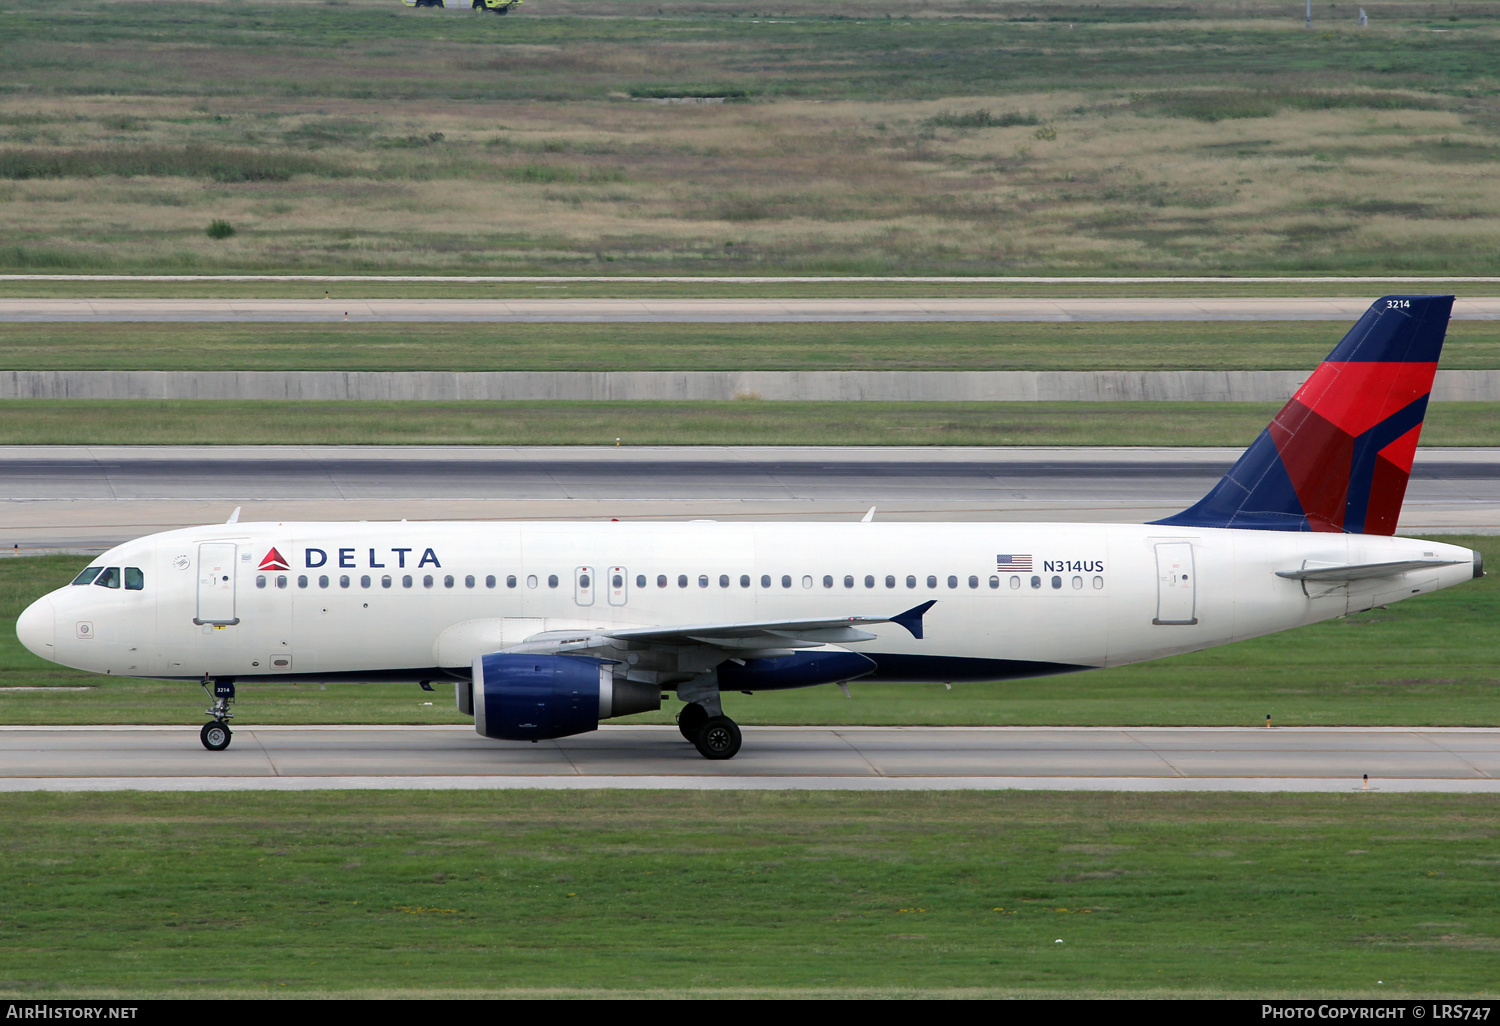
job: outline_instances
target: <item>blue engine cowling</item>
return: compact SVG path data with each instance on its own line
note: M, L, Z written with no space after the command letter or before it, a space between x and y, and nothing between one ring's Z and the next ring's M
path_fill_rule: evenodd
M660 690L657 686L613 679L610 661L574 656L495 653L474 659L472 682L458 682L458 708L475 716L476 731L486 737L510 740L544 740L597 730L599 720L660 708Z
M497 653L478 657L473 664L472 698L476 730L485 737L513 740L538 740L562 737L598 729L601 676L609 676L609 666L605 661L571 656L531 655Z
M718 681L721 689L750 691L790 689L847 681L869 674L877 668L876 662L864 655L846 650L822 649L769 658L750 658L741 663L730 661L718 666Z

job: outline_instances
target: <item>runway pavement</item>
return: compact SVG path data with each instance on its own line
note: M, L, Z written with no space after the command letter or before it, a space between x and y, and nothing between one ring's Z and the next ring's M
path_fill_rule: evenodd
M659 322L734 323L738 322L1157 321L1355 320L1377 297L1373 294L1354 298L1025 298L991 297L960 298L774 299L587 298L509 299L222 299L0 298L0 322L341 322L345 320L368 322ZM1453 319L1500 320L1500 297L1462 297L1454 304Z
M745 727L741 754L725 763L704 761L670 726L605 726L596 732L538 744L491 741L464 726L241 726L227 752L209 753L200 746L195 725L179 727L0 727L0 791L154 790L158 791L352 789L630 788L824 790L973 790L1406 791L1500 793L1500 728L1265 728Z
M242 521L425 519L856 519L874 505L880 519L1114 522L1144 522L1183 509L1208 491L1240 453L1226 448L1088 448L586 447L569 448L435 447L0 447L0 548L99 548L155 531L222 521L239 505ZM1419 449L1400 524L1405 533L1500 530L1500 449Z

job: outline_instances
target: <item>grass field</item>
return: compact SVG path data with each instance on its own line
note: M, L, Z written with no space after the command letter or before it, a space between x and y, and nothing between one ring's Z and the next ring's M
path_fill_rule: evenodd
M412 281L363 280L354 282L303 281L291 275L270 276L268 280L241 281L212 275L189 281L161 281L146 273L94 280L82 272L56 277L0 279L0 298L202 298L325 299L335 317L342 312L338 300L386 298L458 299L632 298L953 298L986 297L1034 298L1289 297L1351 297L1370 301L1386 294L1453 294L1464 298L1500 293L1500 281L1469 281L1413 277L1379 282L1331 282L1302 278L1253 281L1242 278L1215 278L1209 281L1175 282L1157 278L1133 281L1031 283L987 280L906 281L836 275L811 281L777 281L771 275L726 282L706 276L678 281L652 281L646 275L618 280L603 274L584 279L535 277L515 282L464 282L435 275Z
M1260 725L1269 714L1281 725L1494 725L1500 722L1500 643L1492 626L1500 619L1500 589L1493 576L1384 609L1190 655L1101 671L1019 682L939 685L853 683L849 700L833 686L724 698L730 714L745 724L1124 725ZM90 687L87 691L0 691L0 723L180 723L187 730L199 721L206 699L193 684L109 680L47 664L20 647L9 627L0 633L0 687ZM241 682L239 706L241 723L462 723L449 688L428 695L413 685L257 685ZM51 556L0 560L0 624L9 625L31 599L72 579L87 557ZM1444 536L1442 540L1479 549L1490 566L1500 565L1500 537ZM670 701L662 713L633 717L632 722L671 722L677 705Z
M730 0L551 0L504 19L457 12L407 10L390 0L155 3L103 0L57 8L0 0L0 269L23 270L387 269L487 273L816 271L839 273L1335 272L1492 273L1500 209L1490 170L1500 149L1500 21L1494 1L1369 3L1370 27L1354 26L1355 6L1319 5L1315 32L1279 0L978 4L965 0L782 3L758 13ZM211 239L210 222L225 221L235 232Z
M8 895L0 938L0 993L12 998L107 992L145 996L439 993L554 988L566 993L646 989L682 994L708 989L913 995L932 989L1105 994L1459 996L1495 994L1500 912L1493 901L1500 829L1487 796L982 793L528 792L309 792L281 795L3 794L0 887Z
M13 400L0 404L0 445L180 444L609 445L618 437L627 445L1174 445L1190 439L1196 445L1246 446L1255 439L1282 403L888 402L508 402ZM1500 445L1500 403L1443 403L1434 406L1422 433L1424 445Z
M188 370L493 371L516 370L1065 370L1312 369L1332 349L1347 326L1333 322L865 323L705 324L571 324L341 323L191 323L7 324L0 336L0 370ZM1500 367L1500 322L1458 321L1451 323L1441 362L1445 370Z

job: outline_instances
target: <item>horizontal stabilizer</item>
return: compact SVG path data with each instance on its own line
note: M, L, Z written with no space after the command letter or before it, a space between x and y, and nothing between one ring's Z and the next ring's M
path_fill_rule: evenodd
M1276 576L1292 580L1322 582L1344 582L1395 576L1416 571L1454 565L1464 561L1433 558L1374 563L1313 566L1295 570L1277 571Z

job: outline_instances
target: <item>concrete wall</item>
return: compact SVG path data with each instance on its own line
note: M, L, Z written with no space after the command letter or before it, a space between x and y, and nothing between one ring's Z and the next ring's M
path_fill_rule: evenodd
M909 372L893 371L727 372L374 372L266 371L181 372L161 371L0 371L0 399L249 399L292 400L718 400L729 399L865 401L1276 401L1291 397L1310 371L1255 371ZM1438 371L1434 401L1500 401L1500 370Z

